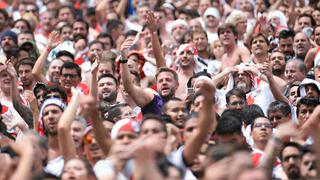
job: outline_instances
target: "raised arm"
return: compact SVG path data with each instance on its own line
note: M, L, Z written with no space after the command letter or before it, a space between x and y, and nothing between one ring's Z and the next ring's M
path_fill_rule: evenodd
M319 48L313 48L309 50L305 58L304 62L307 68L307 72L308 71L314 66L314 61L316 54L316 53L318 49Z
M34 149L32 145L31 137L25 136L24 136L22 140L16 143L12 142L11 146L15 153L20 157L16 170L13 172L11 177L10 180L18 180L22 178L23 176L23 179L31 179L34 156Z
M211 81L204 80L200 82L199 83L200 91L205 98L204 97L203 103L203 107L200 112L199 115L197 128L188 141L186 142L184 152L183 150L183 155L185 160L187 164L188 165L192 164L193 161L199 152L201 148L201 147L206 140L209 134L210 133L214 131L217 125L216 118L213 111L213 100L215 96L215 90L214 86Z
M90 95L96 98L97 98L97 74L100 63L100 57L96 52L95 56L95 60L93 64L92 63L91 73L90 90Z
M59 32L55 31L53 31L49 36L48 45L38 58L32 70L33 77L38 81L45 83L48 83L44 75L43 76L43 71L45 67L46 60L51 50L57 46L60 43L59 38Z
M226 67L221 71L223 72L219 73L216 75L212 77L212 81L215 87L218 83L219 83L226 77L230 74L230 73L235 72L238 70L236 67Z
M99 117L99 112L96 106L97 102L95 97L91 96L84 96L82 97L81 98L81 104L88 116L92 121L93 130L95 138L97 141L100 147L106 156L107 156L110 150L112 143L110 137L107 137L107 132L102 123L102 122Z
M116 7L116 12L120 17L121 18L125 18L125 11L127 7L128 1L129 0L120 0L120 1L117 8Z
M73 139L71 135L71 125L76 115L77 108L79 107L80 92L79 92L74 88L72 88L72 97L66 109L61 116L61 117L58 123L58 131L59 145L61 153L64 159L64 163L76 156L76 152L75 145Z
M275 80L270 70L270 64L268 63L266 63L263 65L262 72L266 76L269 83L269 86L272 93L275 99L276 100L285 102L289 103L289 101L282 93L277 84L279 82Z
M149 102L151 102L154 97L154 94L150 91L145 90L142 88L133 84L130 73L128 67L128 66L124 60L123 62L123 59L127 60L128 56L128 50L130 46L131 48L132 42L131 40L126 40L121 47L121 55L120 66L121 76L123 83L124 87L127 92L133 99L138 106L142 108L142 107L146 106Z
M153 12L149 11L147 15L147 20L146 24L149 30L150 30L151 36L151 40L153 52L156 60L156 64L158 69L162 67L166 67L166 64L165 59L163 53L161 49L161 46L159 41L159 37L157 33L158 27L155 17Z
M277 154L279 151L282 145L282 140L286 138L294 137L298 135L298 130L295 125L291 122L287 122L287 123L279 125L278 129L268 141L268 142L264 151L265 153L261 163L260 166L264 168L269 176L270 177L272 176L272 172L274 163L276 160Z

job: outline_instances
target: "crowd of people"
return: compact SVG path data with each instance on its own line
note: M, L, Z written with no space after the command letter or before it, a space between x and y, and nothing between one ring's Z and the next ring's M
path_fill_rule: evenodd
M40 179L87 180L128 179L147 180L177 179L192 180L196 179L213 180L267 180L271 179L292 180L320 180L320 1L316 0L2 0L0 4L0 180Z

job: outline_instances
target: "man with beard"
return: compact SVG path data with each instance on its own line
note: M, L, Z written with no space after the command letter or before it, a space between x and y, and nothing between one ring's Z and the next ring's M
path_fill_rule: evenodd
M279 37L279 44L278 48L280 52L281 52L286 56L286 60L287 60L291 59L294 55L293 46L293 41L295 34L293 30L282 30L279 34L278 39Z
M300 169L301 161L301 146L298 144L294 142L290 142L285 144L280 152L280 158L283 169L289 180L297 180L302 178L301 175Z
M17 46L17 37L16 33L12 32L14 31L7 30L2 33L0 38L1 42L1 50L0 54L4 53L6 55L10 49Z
M176 72L168 68L163 67L158 70L156 77L157 93L150 89L144 89L136 85L132 82L127 62L128 55L129 51L128 50L132 45L133 41L128 39L122 44L121 51L120 69L122 81L125 89L127 92L133 99L138 106L142 108L142 114L150 113L160 115L162 110L163 101L167 101L175 96L177 87L179 86L178 77Z
M246 97L246 95L244 91L240 89L234 88L235 89L231 89L226 95L226 103L227 103L226 107L229 109L237 110L241 111L243 108L247 106Z
M64 163L63 157L61 156L58 137L58 122L66 106L65 105L62 101L56 98L48 98L43 104L40 113L40 128L44 129L45 132L44 132L48 139L48 147L49 145L48 154L48 163L44 170L48 173L54 174L55 175L59 177L62 172Z
M197 58L198 54L197 50L196 50L195 46L194 46L190 44L181 44L176 53L178 58L177 60L179 65L177 73L178 73L179 81L179 85L178 87L176 96L180 98L181 99L185 99L187 95L187 83L190 78L193 77L194 73L196 73L200 71L205 68L204 65L199 62Z
M20 81L22 84L23 90L32 90L36 82L35 81L32 75L32 69L34 65L33 61L29 59L24 59L19 62L17 68L18 78L19 76Z
M284 75L286 63L285 59L285 55L279 51L276 51L272 53L269 58L270 58L270 63L273 75L278 77L284 80L285 80L285 73Z
M170 33L171 31L171 35L175 44L178 45L182 44L183 42L183 38L186 32L187 32L188 26L187 22L183 21L185 20L178 19L173 22L172 23Z
M113 75L109 74L102 74L98 79L98 95L100 104L110 106L116 104L117 97L118 93L118 85L119 85L117 80Z

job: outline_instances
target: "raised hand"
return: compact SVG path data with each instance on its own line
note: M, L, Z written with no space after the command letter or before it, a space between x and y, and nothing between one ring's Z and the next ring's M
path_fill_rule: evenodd
M99 55L96 53L94 55L94 63L92 65L91 69L91 73L95 73L96 74L98 70L100 63L101 60Z
M265 62L262 67L260 71L268 77L272 76L272 75L270 67L270 63L266 62Z
M122 59L127 59L128 57L129 49L134 43L135 42L131 39L126 39L123 44L122 44L120 49L121 51L121 55Z
M197 84L197 88L198 87L200 92L202 93L206 100L211 101L212 101L215 96L215 89L214 85L211 81L206 79L204 79L200 80Z
M154 13L150 11L148 11L146 17L146 25L151 32L152 33L157 31L158 27L158 22L159 20L155 18Z
M48 48L52 49L58 46L62 41L60 40L59 33L58 31L54 31L50 33L48 41Z
M299 135L299 131L297 127L298 126L291 122L288 122L281 124L277 127L277 131L274 135L278 138L282 139L284 138L295 137Z

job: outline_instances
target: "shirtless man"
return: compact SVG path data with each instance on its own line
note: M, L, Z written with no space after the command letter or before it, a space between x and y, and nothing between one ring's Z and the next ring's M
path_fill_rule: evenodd
M221 25L218 29L218 33L219 39L221 43L225 50L225 54L223 55L221 59L222 65L222 70L227 67L233 67L238 64L242 62L248 62L251 60L249 51L247 48L238 46L236 40L237 42L236 36L237 38L237 32L234 26L230 24L223 24L225 25Z
M312 70L310 69L314 68L314 72L315 80L318 80L316 81L320 82L320 67L319 69L320 63L320 47L316 47L309 50L305 58L304 62L307 68L307 71Z
M269 43L268 39L262 34L258 33L260 34L253 35L253 37L250 43L251 51L253 56L253 61L255 64L262 65L266 62L269 61L269 57L268 53Z

